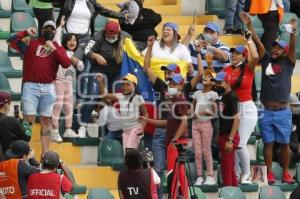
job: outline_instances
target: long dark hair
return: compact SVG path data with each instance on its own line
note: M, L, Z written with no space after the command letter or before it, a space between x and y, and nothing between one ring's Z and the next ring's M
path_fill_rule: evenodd
M78 39L76 35L76 34L71 33L67 33L67 34L63 36L62 41L62 45L66 50L70 50L67 45L67 42L71 40L73 36L75 37L77 45L75 49L74 50L75 52L77 48L79 43L78 44Z

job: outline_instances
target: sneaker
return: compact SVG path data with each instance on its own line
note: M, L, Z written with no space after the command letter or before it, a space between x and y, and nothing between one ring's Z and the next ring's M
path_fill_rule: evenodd
M207 176L205 181L204 184L205 185L215 185L216 183L215 179L213 179L215 178L211 176Z
M252 184L252 182L251 175L242 175L241 180L241 184Z
M63 137L68 138L77 138L78 136L75 132L74 130L70 129L66 129L64 133Z
M295 181L291 175L290 176L289 172L284 172L282 178L282 182L284 183L291 184L295 183Z
M234 32L235 31L231 28L228 28L224 30L224 34L233 34Z
M85 138L86 136L87 130L85 126L81 126L78 130L78 137L81 138Z
M274 174L271 172L270 171L267 175L268 183L270 184L274 184L276 181Z
M237 29L233 31L233 34L238 34L243 35L244 33L245 32L241 29Z
M60 135L58 129L52 129L51 132L51 140L55 142L58 142L59 143L63 141L63 140Z
M203 184L204 180L202 177L198 177L195 183L196 186L199 186Z

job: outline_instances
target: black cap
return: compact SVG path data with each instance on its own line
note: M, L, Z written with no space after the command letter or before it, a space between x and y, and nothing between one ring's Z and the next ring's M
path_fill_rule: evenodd
M8 159L17 158L21 158L25 155L28 155L30 151L30 147L28 143L29 142L27 142L23 140L17 140L12 143L11 148L6 151L5 155Z
M59 164L59 157L58 153L57 153L53 151L49 151L45 153L44 154L42 158L42 163L47 165L51 165L55 166Z

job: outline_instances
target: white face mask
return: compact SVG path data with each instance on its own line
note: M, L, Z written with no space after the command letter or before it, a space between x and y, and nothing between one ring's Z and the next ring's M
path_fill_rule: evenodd
M113 43L115 43L118 39L118 37L112 38L107 38L106 36L106 41L107 41L112 44Z
M167 91L169 95L176 95L178 91L178 89L173 87L168 87L168 91Z

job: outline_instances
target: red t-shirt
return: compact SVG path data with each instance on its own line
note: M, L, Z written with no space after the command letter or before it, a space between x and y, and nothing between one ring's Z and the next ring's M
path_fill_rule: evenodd
M252 96L252 86L255 72L250 70L248 65L245 65L245 69L244 74L240 87L234 90L239 99L240 102L243 102L248 101L253 99ZM225 72L229 75L229 79L231 87L235 85L241 72L241 70L234 70L232 66L227 66L229 67L224 68L224 72Z
M51 173L38 173L34 174L29 177L27 189L28 199L59 199L60 197L60 190L64 193L70 192L72 188L73 185L72 185L71 181L64 176L62 177L61 186L60 185L60 181L61 175L53 172L49 172Z
M148 118L155 119L156 119L156 112L155 105L153 104L147 103L145 104L148 114ZM155 131L155 125L148 123L147 123L144 128L144 132L148 134L153 135Z

